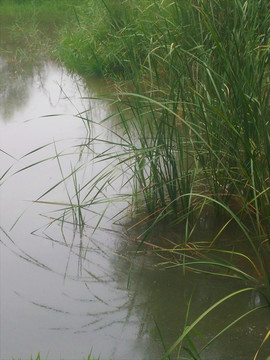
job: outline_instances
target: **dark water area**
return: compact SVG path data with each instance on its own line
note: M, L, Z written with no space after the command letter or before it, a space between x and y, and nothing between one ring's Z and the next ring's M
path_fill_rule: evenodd
M10 51L0 56L0 161L1 167L0 198L0 265L1 315L0 358L4 360L13 358L28 359L40 352L42 357L50 360L59 359L71 360L87 357L92 348L92 354L101 358L123 360L129 359L150 360L159 359L165 353L160 334L168 349L183 331L190 301L189 324L212 304L230 293L249 286L238 280L183 272L181 268L159 269L160 258L147 248L135 256L136 245L132 240L142 231L139 227L127 235L126 226L114 223L111 219L123 206L122 202L112 203L96 229L95 227L104 208L103 204L95 203L86 214L86 225L81 232L72 224L72 212L61 221L53 221L61 216L74 194L74 178L68 176L74 168L79 168L77 181L82 183L95 177L107 164L92 161L94 155L108 150L108 142L97 141L94 148L82 153L81 146L89 138L107 139L111 136L102 122L113 110L106 101L95 100L95 95L107 91L104 82L94 79L87 84L81 79L68 73L64 68L49 61L16 63L16 59ZM253 358L270 326L268 308L253 313L236 324L201 354L201 360L244 360ZM259 293L249 291L239 295L218 307L196 326L197 334L201 332L202 338L194 333L191 338L198 347L243 313L264 303ZM123 188L127 174L123 174L109 191L110 196L118 193L119 189L129 192L129 188ZM167 237L171 230L163 225L151 237ZM202 239L212 236L213 224L196 235ZM256 360L264 360L270 352L265 345ZM78 115L82 113L93 120L90 128ZM183 230L179 227L175 234L180 237ZM170 358L177 359L177 352Z

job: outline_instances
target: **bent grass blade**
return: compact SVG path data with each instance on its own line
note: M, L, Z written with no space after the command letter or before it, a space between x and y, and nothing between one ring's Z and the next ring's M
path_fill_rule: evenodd
M178 345L180 345L187 335L194 329L197 324L207 316L210 312L223 303L228 300L234 297L235 296L248 291L252 291L254 289L252 288L245 288L232 293L224 297L220 300L210 307L204 312L190 325L185 328L182 334L169 349L161 358L160 360L164 360L175 350Z

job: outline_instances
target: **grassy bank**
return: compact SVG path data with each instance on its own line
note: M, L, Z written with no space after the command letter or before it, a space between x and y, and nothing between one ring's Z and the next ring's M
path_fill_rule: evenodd
M185 223L185 231L182 243L175 243L174 239L169 239L172 245L163 258L166 266L181 266L187 270L237 278L258 286L268 307L270 296L270 244L270 145L269 88L269 6L267 0L211 0L207 1L199 0L90 0L67 7L65 1L39 1L12 2L21 16L16 15L12 32L34 47L35 40L48 38L42 34L44 16L44 35L48 17L52 22L50 26L55 37L50 51L54 57L65 63L68 68L87 76L100 75L115 81L116 92L108 95L116 109L115 118L124 133L114 133L116 140L110 141L111 148L119 144L122 152L97 154L97 161L110 158L117 167L124 166L128 169L133 190L132 208L144 207L150 215L144 218L151 221L147 229L139 238L143 244L156 225L164 220L172 224ZM223 298L207 310L194 322L185 328L183 333L172 347L165 351L167 358L190 335L199 321L203 320L213 309L234 296L253 289L247 288ZM220 225L213 237L203 242L196 238L196 229L211 218L215 218ZM97 182L104 182L107 173L109 187L113 178L112 171L105 172L87 182L89 189L86 193L92 195L95 190L99 196L106 186ZM237 228L247 247L238 246L234 232L230 243L223 244L219 242L225 230ZM188 342L192 349L187 351L193 359L200 359L200 351L194 350L192 342ZM84 198L84 203L76 205L76 210L91 204L91 199ZM261 345L262 349L270 336L268 331ZM26 8L35 16L34 26ZM10 2L3 1L6 13ZM29 32L19 30L27 28L29 18ZM239 318L229 324L228 329L234 324ZM72 25L67 19L73 18Z
M114 159L120 164L124 163L132 173L130 180L133 184L133 205L136 209L143 204L153 219L147 230L139 238L143 244L157 223L165 219L173 224L185 222L184 242L176 245L173 239L169 239L175 247L168 252L183 260L168 264L193 270L240 278L263 284L263 293L269 303L270 293L270 155L269 84L270 30L268 1L221 0L217 1L121 0L90 0L78 12L78 24L75 32L64 31L62 40L58 49L58 55L70 69L89 75L98 74L116 81L117 91L109 97L117 106L116 118L120 120L124 135L119 135L118 143L122 145L122 153L115 154ZM196 236L196 227L207 220L214 217L220 225L215 236L202 243ZM229 229L232 224L236 225L248 246L237 248L237 239L232 237L231 243L223 245L219 242L223 232ZM184 332L172 349L180 344L189 332ZM249 265L242 267L240 259L245 259ZM200 358L197 352L192 358Z
M248 218L254 226L256 233L269 233L269 216L270 212L269 193L270 154L269 137L269 17L267 1L195 1L111 1L100 0L88 3L78 13L77 31L66 33L59 47L59 55L69 67L88 74L95 72L122 79L120 90L124 93L118 105L124 103L132 115L121 108L121 118L126 131L128 145L134 149L134 155L138 160L134 174L141 186L149 210L154 211L159 207L163 208L171 203L170 209L179 210L178 202L185 211L190 211L192 202L186 194L198 192L214 200L212 204L219 209L219 204L230 205L241 219ZM140 144L134 142L132 138L140 139ZM132 89L133 94L127 94L127 89Z
M75 21L75 7L85 2L84 0L30 0L2 0L0 4L0 28L1 34L0 47L3 56L7 52L12 51L12 48L16 48L17 60L23 59L24 55L29 58L42 57L47 57L51 56L59 41L59 36L62 28L68 25L71 29Z
M25 46L35 47L37 43L44 45L48 40L49 53L65 63L70 68L86 75L99 74L116 79L117 93L109 95L118 107L121 125L125 132L125 139L119 138L119 142L128 158L133 160L134 199L139 193L144 199L149 213L175 214L181 219L187 216L196 222L196 214L205 212L210 215L221 213L236 217L252 226L254 234L268 238L269 233L270 213L269 191L270 187L269 90L269 21L268 3L264 0L254 1L164 1L99 0L95 1L3 0L0 8L1 26L9 28L11 36Z
M113 100L118 99L119 114L125 133L124 141L119 137L123 150L121 158L132 163L134 186L134 199L143 197L148 211L163 218L170 214L180 221L185 219L194 225L202 216L225 216L228 222L235 221L258 251L260 246L267 247L270 229L270 136L269 107L269 19L268 2L264 0L256 1L165 1L121 1L91 0L77 11L78 20L76 30L71 32L64 30L58 54L68 67L87 74L97 73L119 80L117 95L111 95Z

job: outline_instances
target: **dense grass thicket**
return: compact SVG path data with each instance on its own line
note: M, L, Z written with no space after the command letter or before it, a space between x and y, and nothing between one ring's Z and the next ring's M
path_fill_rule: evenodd
M175 244L169 252L179 259L170 265L211 272L220 275L240 278L259 282L268 306L270 301L270 122L269 101L270 17L268 0L91 0L63 2L59 0L49 2L54 6L63 5L63 11L72 12L70 23L56 28L58 42L53 51L53 56L61 61L70 69L85 75L101 75L115 82L116 92L109 95L116 109L115 118L120 125L122 133L114 132L114 140L109 142L112 148L121 148L121 152L97 154L98 161L111 159L117 168L126 166L133 188L133 206L145 206L153 221L141 238L143 242L158 222L164 219L185 224L184 244ZM220 226L215 237L206 242L195 241L191 236L195 231L196 226L211 217L219 217ZM237 226L252 252L239 249L235 251L234 238L224 249L217 245L220 235L232 224ZM235 295L253 289L247 288L226 297L211 307L189 326L166 353L164 359L186 338L193 329L210 311ZM39 15L38 29L42 29L42 17L49 17L40 10L48 1L13 1L19 5L35 6ZM96 185L89 179L90 195L96 188L98 196L103 193L105 185L98 186L98 181L106 179L106 170L95 179ZM110 169L107 180L110 187L113 176ZM268 331L261 345L260 350L270 337ZM199 353L194 352L192 359L199 359ZM4 5L8 6L9 1L1 1ZM84 204L78 204L80 212ZM91 203L85 199L85 206Z
M117 75L135 90L137 96L125 97L136 119L130 126L131 119L123 119L130 129L136 128L144 150L145 164L150 167L149 176L142 179L149 208L164 205L198 186L210 197L227 204L234 195L239 204L239 211L260 217L260 222L255 223L258 230L269 222L269 106L269 15L267 1L174 1L104 1L90 1L81 10L77 31L67 34L62 43L63 59L74 68L86 72L98 72L111 76Z
M147 208L151 213L161 209L163 213L196 214L196 209L202 212L201 204L208 205L231 216L231 210L241 220L247 220L257 235L269 236L270 212L270 200L269 81L269 12L267 1L239 1L223 0L219 1L119 0L58 1L38 0L3 0L1 4L2 24L11 25L13 36L33 46L43 37L49 37L48 29L56 34L57 45L52 52L70 68L85 74L101 74L117 80L120 118L125 132L125 140L119 138L128 159L133 158L133 171L137 191L143 194ZM28 22L35 27L27 33ZM208 208L207 213L214 213Z
M58 55L70 69L86 74L100 74L115 81L118 90L111 97L118 110L116 114L124 131L114 143L121 144L122 152L113 158L121 165L126 164L133 186L133 205L144 204L154 220L148 229L140 238L143 243L156 224L164 219L185 223L184 243L176 245L168 253L182 256L183 261L175 261L173 266L182 266L194 270L251 280L258 279L263 285L263 293L269 300L270 292L270 142L269 83L270 34L269 5L267 0L155 0L89 0L81 8L77 8L77 29L71 33L64 29ZM209 238L208 244L192 237L197 225L211 217L217 217L220 226L214 238ZM221 234L232 224L239 228L250 249L246 252L243 247L236 251L234 239L223 248L218 242ZM164 359L189 335L190 327L168 351ZM173 244L176 239L169 239Z
M269 5L267 0L226 0L212 1L194 0L190 1L152 0L89 0L81 7L76 7L77 29L71 32L64 30L58 52L64 62L72 69L88 74L98 73L118 80L119 87L117 95L121 121L125 131L125 140L121 139L122 146L127 159L132 159L133 176L136 192L141 194L150 213L159 212L160 218L173 213L180 219L187 218L194 223L203 214L224 214L238 222L248 237L255 234L257 238L256 249L267 244L270 228L270 137L269 98Z
M135 205L144 203L149 213L155 215L154 224L168 216L176 222L186 221L185 244L189 241L190 235L202 218L221 216L225 219L215 238L209 240L211 245L215 244L220 234L232 223L236 223L250 244L259 262L257 273L269 276L270 269L265 258L269 256L270 210L270 128L269 105L269 62L270 52L269 39L270 29L268 0L236 0L82 0L78 1L50 0L2 0L0 11L12 26L11 33L16 37L24 36L26 42L32 46L53 32L54 38L52 54L74 71L89 75L102 75L116 83L116 93L110 95L118 111L115 115L123 131L115 141L123 151L110 156L115 162L128 167L134 192L133 199ZM100 161L103 154L97 154ZM29 32L28 25L34 27ZM106 178L104 173L100 178Z

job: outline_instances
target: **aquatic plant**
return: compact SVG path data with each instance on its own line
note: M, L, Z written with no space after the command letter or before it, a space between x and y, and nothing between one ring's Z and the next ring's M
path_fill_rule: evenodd
M120 164L126 163L133 186L133 208L145 206L150 215L146 217L147 221L152 218L152 222L140 237L141 245L150 237L155 226L166 219L172 224L186 222L184 241L167 250L167 254L181 254L181 262L175 261L175 266L181 266L185 269L222 276L230 276L264 284L263 292L269 303L270 291L269 253L270 223L270 180L269 65L269 14L267 1L198 1L118 1L110 2L103 0L88 3L81 11L77 32L66 34L61 44L60 55L71 69L77 69L83 73L97 73L119 80L115 93L110 95L112 101L117 107L116 115L124 133L117 134L122 151L109 156ZM221 224L216 235L204 244L192 240L199 224L206 221L215 216ZM237 249L233 238L229 249L223 248L220 242L222 235L234 223L253 252ZM241 257L250 265L250 270L243 270L238 262ZM189 333L186 329L176 344L180 344Z
M269 123L267 119L269 112L269 65L269 20L266 1L218 1L203 2L199 1L170 2L166 1L120 1L110 2L102 0L90 2L78 12L78 30L64 38L60 54L69 65L74 59L74 68L87 73L95 71L111 76L118 76L124 80L112 101L118 101L120 117L125 134L125 142L121 141L124 150L133 151L134 161L134 176L142 194L149 212L154 212L170 203L176 214L181 209L188 212L200 207L200 202L193 195L192 199L181 195L200 192L234 209L241 219L248 219L256 233L269 234ZM213 201L214 206L218 212L221 207ZM127 93L127 88L136 90Z
M70 211L75 222L83 226L82 210L90 207L95 202L114 201L106 197L106 189L111 187L120 168L128 173L128 181L133 187L132 199L127 197L131 209L146 209L150 215L143 217L148 226L138 237L139 243L138 252L150 237L154 228L164 220L173 224L185 224L184 240L178 243L168 239L174 245L162 251L162 265L168 267L182 267L184 271L193 271L240 279L252 283L252 287L228 295L207 310L185 329L178 339L165 353L164 359L188 337L197 324L204 319L213 309L242 292L249 291L259 286L268 307L270 295L269 245L270 233L270 180L269 63L269 6L267 0L175 1L160 0L126 1L91 0L75 10L77 22L76 31L62 30L62 40L55 53L71 69L86 74L101 74L111 79L118 80L115 92L105 96L114 104L116 111L109 119L115 118L118 125L117 131L111 128L115 140L105 140L110 147L105 153L95 153L93 160L106 164L99 174L79 187L75 169L62 179L61 184L69 177L73 180L75 196L69 196L66 214ZM216 218L220 226L215 235L203 243L196 240L196 231L201 223L207 223L212 216ZM234 235L230 244L221 244L222 234L233 225L238 229L248 249L239 248ZM92 150L93 143L100 140L91 138L82 147L85 151ZM236 319L212 339L219 337L235 323ZM82 114L81 119L86 123L95 123L95 119L89 119ZM269 340L268 332L262 345ZM107 169L108 159L113 166ZM241 266L242 260L247 266ZM42 201L43 194L37 201Z

